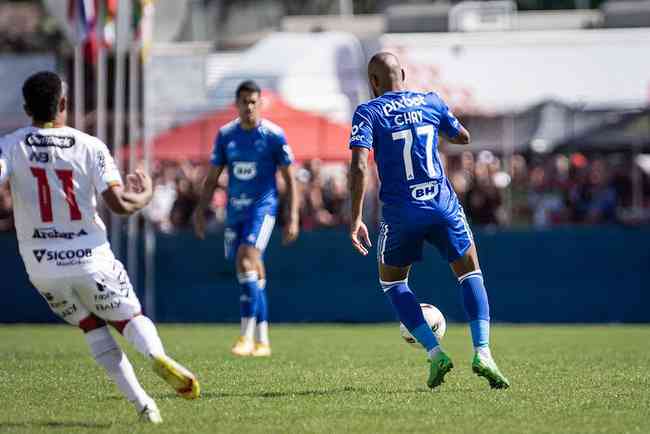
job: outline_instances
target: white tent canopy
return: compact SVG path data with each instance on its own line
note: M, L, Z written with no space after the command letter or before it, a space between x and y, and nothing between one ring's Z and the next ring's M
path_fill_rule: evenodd
M650 103L650 29L615 29L515 32L414 34L386 34L380 40L384 48L399 54L406 66L421 75L434 70L441 84L452 89L461 89L464 95L471 94L471 104L482 111L505 111L524 108L542 100L552 99L571 104L622 106L642 106ZM416 77L417 81L426 83L428 77Z
M367 88L361 73L365 67L365 59L359 42L353 35L335 32L301 33L287 33L283 32L270 35L242 54L235 68L225 75L215 88L214 94L219 98L223 97L231 102L234 90L241 80L248 78L258 80L262 86L275 91L293 106L305 110L319 112L337 120L348 121L356 104L367 98Z

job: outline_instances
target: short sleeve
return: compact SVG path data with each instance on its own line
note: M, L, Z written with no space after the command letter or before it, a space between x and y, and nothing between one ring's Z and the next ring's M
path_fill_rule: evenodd
M359 147L371 149L373 145L373 126L371 120L371 116L370 112L366 106L360 104L357 108L353 116L351 133L349 141L349 148Z
M461 128L461 124L441 98L437 98L441 114L440 122L440 126L439 128L442 133L449 138L455 138L460 132Z
M9 153L9 148L8 144L4 139L0 138L0 184L7 182L12 172L11 159Z
M294 159L294 156L291 148L287 142L284 132L281 130L273 133L274 149L274 158L278 166L287 166L293 163Z
M97 142L92 157L92 174L91 174L95 188L100 193L102 193L110 187L122 184L121 176L116 164L107 147L103 142Z
M224 139L220 130L216 135L214 144L213 151L211 155L210 162L213 166L222 166L227 163L225 151Z

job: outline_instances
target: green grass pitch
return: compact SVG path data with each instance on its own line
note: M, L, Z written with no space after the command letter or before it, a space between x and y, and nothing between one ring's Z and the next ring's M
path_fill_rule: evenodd
M414 350L400 340L397 324L383 325L280 325L271 327L274 355L269 359L233 358L228 352L238 330L235 326L212 325L159 327L168 352L199 375L204 396L198 401L186 401L176 397L151 371L141 356L129 349L128 354L144 387L157 401L165 421L160 427L138 425L134 408L119 396L116 388L90 357L80 331L67 326L0 326L0 432L6 433L147 433L440 433L522 434L531 433L650 433L650 326L520 326L498 325L492 329L493 351L502 369L512 382L512 389L495 391L470 371L471 344L465 327L453 324L443 342L455 365L445 384L433 392L425 387L427 368L424 351Z

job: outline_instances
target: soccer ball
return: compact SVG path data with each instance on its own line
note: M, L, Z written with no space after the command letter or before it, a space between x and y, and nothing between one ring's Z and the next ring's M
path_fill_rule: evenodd
M441 311L431 304L422 303L420 304L424 318L438 340L439 340L444 336L446 329L446 321ZM408 343L414 346L418 346L420 345L404 325L405 324L400 323L400 333L402 338Z

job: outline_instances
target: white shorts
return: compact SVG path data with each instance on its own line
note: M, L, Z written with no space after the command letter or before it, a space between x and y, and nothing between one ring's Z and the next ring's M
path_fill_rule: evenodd
M32 283L47 302L53 312L72 325L78 326L80 322L92 314L106 321L124 321L132 318L141 312L141 305L129 279L127 272L120 261L115 259L104 262L97 272L76 276L50 278L40 277L29 277Z

